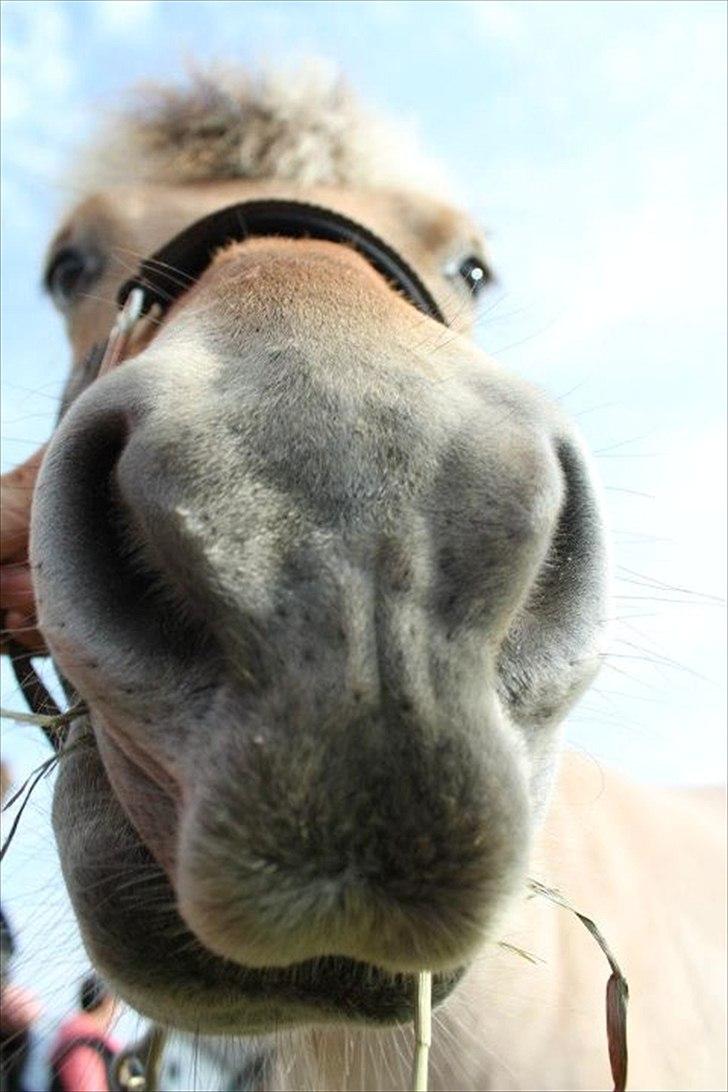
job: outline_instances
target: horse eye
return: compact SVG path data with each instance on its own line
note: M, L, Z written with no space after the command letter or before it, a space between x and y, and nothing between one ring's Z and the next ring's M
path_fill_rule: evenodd
M57 306L61 309L67 308L81 292L87 289L100 274L102 267L102 262L99 254L92 251L86 251L74 246L64 246L56 253L45 275L44 284Z
M464 281L471 295L476 298L492 280L492 275L486 264L479 258L473 255L464 259L457 269L458 274Z

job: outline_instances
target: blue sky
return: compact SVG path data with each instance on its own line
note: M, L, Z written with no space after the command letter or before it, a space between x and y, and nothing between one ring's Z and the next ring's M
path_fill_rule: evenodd
M477 337L484 348L517 372L542 385L574 415L597 459L614 536L616 574L613 636L601 678L570 719L569 737L598 760L618 764L636 777L662 782L722 780L725 776L725 614L718 600L725 595L725 375L726 7L716 2L499 3L303 2L35 2L3 3L2 467L25 457L50 429L67 358L61 323L37 289L42 253L60 209L73 198L58 178L95 118L131 81L176 76L188 60L292 61L315 54L338 64L366 99L401 118L449 168L463 202L486 224L501 285L485 303ZM39 758L43 748L20 727L4 724L3 747L18 774ZM18 870L33 856L32 838L46 839L43 802L27 820L29 842L18 852ZM19 705L5 673L3 705Z

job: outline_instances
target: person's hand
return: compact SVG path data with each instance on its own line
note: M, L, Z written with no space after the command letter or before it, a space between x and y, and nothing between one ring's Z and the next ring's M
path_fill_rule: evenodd
M2 1024L3 1030L12 1031L19 1031L33 1026L42 1014L42 1007L35 995L29 990L19 985L12 983L4 987L0 996L2 1011Z
M36 610L28 558L28 540L31 502L36 479L45 451L45 444L22 464L0 478L0 614L2 618L2 633L0 637L0 650L5 652L8 640L13 639L30 651L41 652L45 650L43 639L37 629Z

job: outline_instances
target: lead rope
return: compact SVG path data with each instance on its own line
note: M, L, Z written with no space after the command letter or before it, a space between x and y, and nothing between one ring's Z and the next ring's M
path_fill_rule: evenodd
M59 752L61 739L58 731L45 722L45 718L53 718L62 716L62 712L42 681L31 662L31 654L13 639L8 639L7 646L14 674L27 705L33 714L43 720L36 721L54 750Z
M63 713L41 679L31 661L31 654L11 637L6 643L14 674L24 698L33 715L32 720L40 727L56 754L60 753L65 729L70 721L86 709L82 703ZM160 1085L160 1070L167 1032L158 1025L153 1026L140 1042L129 1047L116 1056L109 1067L109 1081L112 1092L158 1092ZM113 369L123 358L129 340L143 313L145 300L144 290L137 287L130 292L107 340L99 366L97 376Z
M61 733L45 722L46 718L63 717L63 713L40 678L31 661L31 654L16 641L11 638L6 642L14 674L24 698L32 713L43 720L36 721L54 750L59 752L62 740ZM106 343L98 369L97 377L114 368L123 358L131 335L144 312L145 294L142 288L136 286L130 292L116 319Z

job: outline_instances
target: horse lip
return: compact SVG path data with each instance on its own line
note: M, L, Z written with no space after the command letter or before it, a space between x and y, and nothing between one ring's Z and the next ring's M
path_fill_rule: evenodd
M141 781L142 789L149 785L158 795L157 800L167 814L167 821L171 822L182 806L183 796L182 788L167 764L162 765L141 742L119 727L117 721L96 710L89 712L88 721L92 729L95 746L111 791L134 829L139 842L164 872L172 886L175 866L174 842L168 836L150 837L143 811L138 815L133 801L139 794L137 784L135 793L133 783ZM132 779L132 787L127 783Z
M95 718L92 710L89 719L96 733L105 732L115 747L119 750L130 765L154 783L156 787L178 807L182 801L182 789L179 783L174 777L170 769L160 763L139 739L122 730L115 721L105 715ZM104 764L108 772L106 761Z
M128 863L140 867L140 850L143 870L156 867L159 881L170 897L160 901L158 888L153 901L146 911L135 884L117 886L118 860L103 854L90 880L96 892L90 918L76 906L93 961L129 1004L147 1016L183 1030L213 1034L263 1034L278 1028L343 1021L383 1026L411 1021L414 1009L414 974L388 972L377 966L341 956L325 956L277 968L251 968L215 954L179 919L169 869L164 869L122 807L130 839L125 848L133 854ZM98 735L92 733L85 747L64 761L61 772L81 769L85 778L96 767L118 809L122 803L109 778L107 763L101 756ZM433 975L433 1003L443 1002L468 968L464 966ZM98 923L99 909L110 901L115 904L111 922ZM121 930L118 950L111 952L107 945L108 929ZM161 952L166 953L152 982L149 973L149 960ZM71 728L71 744L85 728L80 717ZM174 949L170 948L169 933L175 933ZM78 891L88 892L89 884L84 883Z
M355 1018L382 1023L411 1019L413 1001L407 998L408 987L413 990L414 976L403 972L390 972L373 964L361 962L344 955L327 955L274 968L255 968L225 959L210 949L193 933L195 943L208 959L245 980L240 983L242 998L249 1002L251 984L259 1000L279 1005L290 1005L294 1010L303 1005L333 1016ZM107 732L113 746L119 749L130 764L155 782L160 791L177 803L181 796L178 786L152 758L150 766L139 754L145 749L132 745L128 735L104 715L101 724L91 711L88 716L98 746L98 729ZM459 968L451 972L436 973L433 977L434 1001L443 1000L466 968ZM367 996L362 1000L347 995L351 976L358 983L364 983ZM137 834L147 851L157 856L137 827ZM110 773L101 747L100 756L108 778ZM375 1003L379 998L384 1004L380 1011ZM114 793L121 804L123 799L114 787Z
M243 974L259 976L261 987L266 991L263 999L283 998L288 1004L301 1003L341 1016L385 1023L412 1019L416 976L404 974L393 975L373 964L361 963L344 956L329 956L290 965L277 972L271 970L257 971L243 968ZM464 973L465 967L452 972L433 975L433 985L436 1003L442 1001Z
M254 969L221 959L198 942L199 949L220 973L220 985L226 999L219 1007L207 996L202 1003L208 1021L203 1025L200 1020L200 1004L196 1003L193 1018L188 1022L182 1013L175 1014L175 1024L182 1031L189 1022L189 1030L203 1033L260 1034L280 1027L343 1021L383 1027L411 1022L415 1007L416 976L404 974L393 975L372 964L361 963L347 957L329 956L294 964L278 969ZM433 1006L442 1004L459 982L468 968L460 967L450 972L433 974ZM154 999L132 995L129 999L153 1019L157 1016L169 1022L169 1012L154 1013Z

